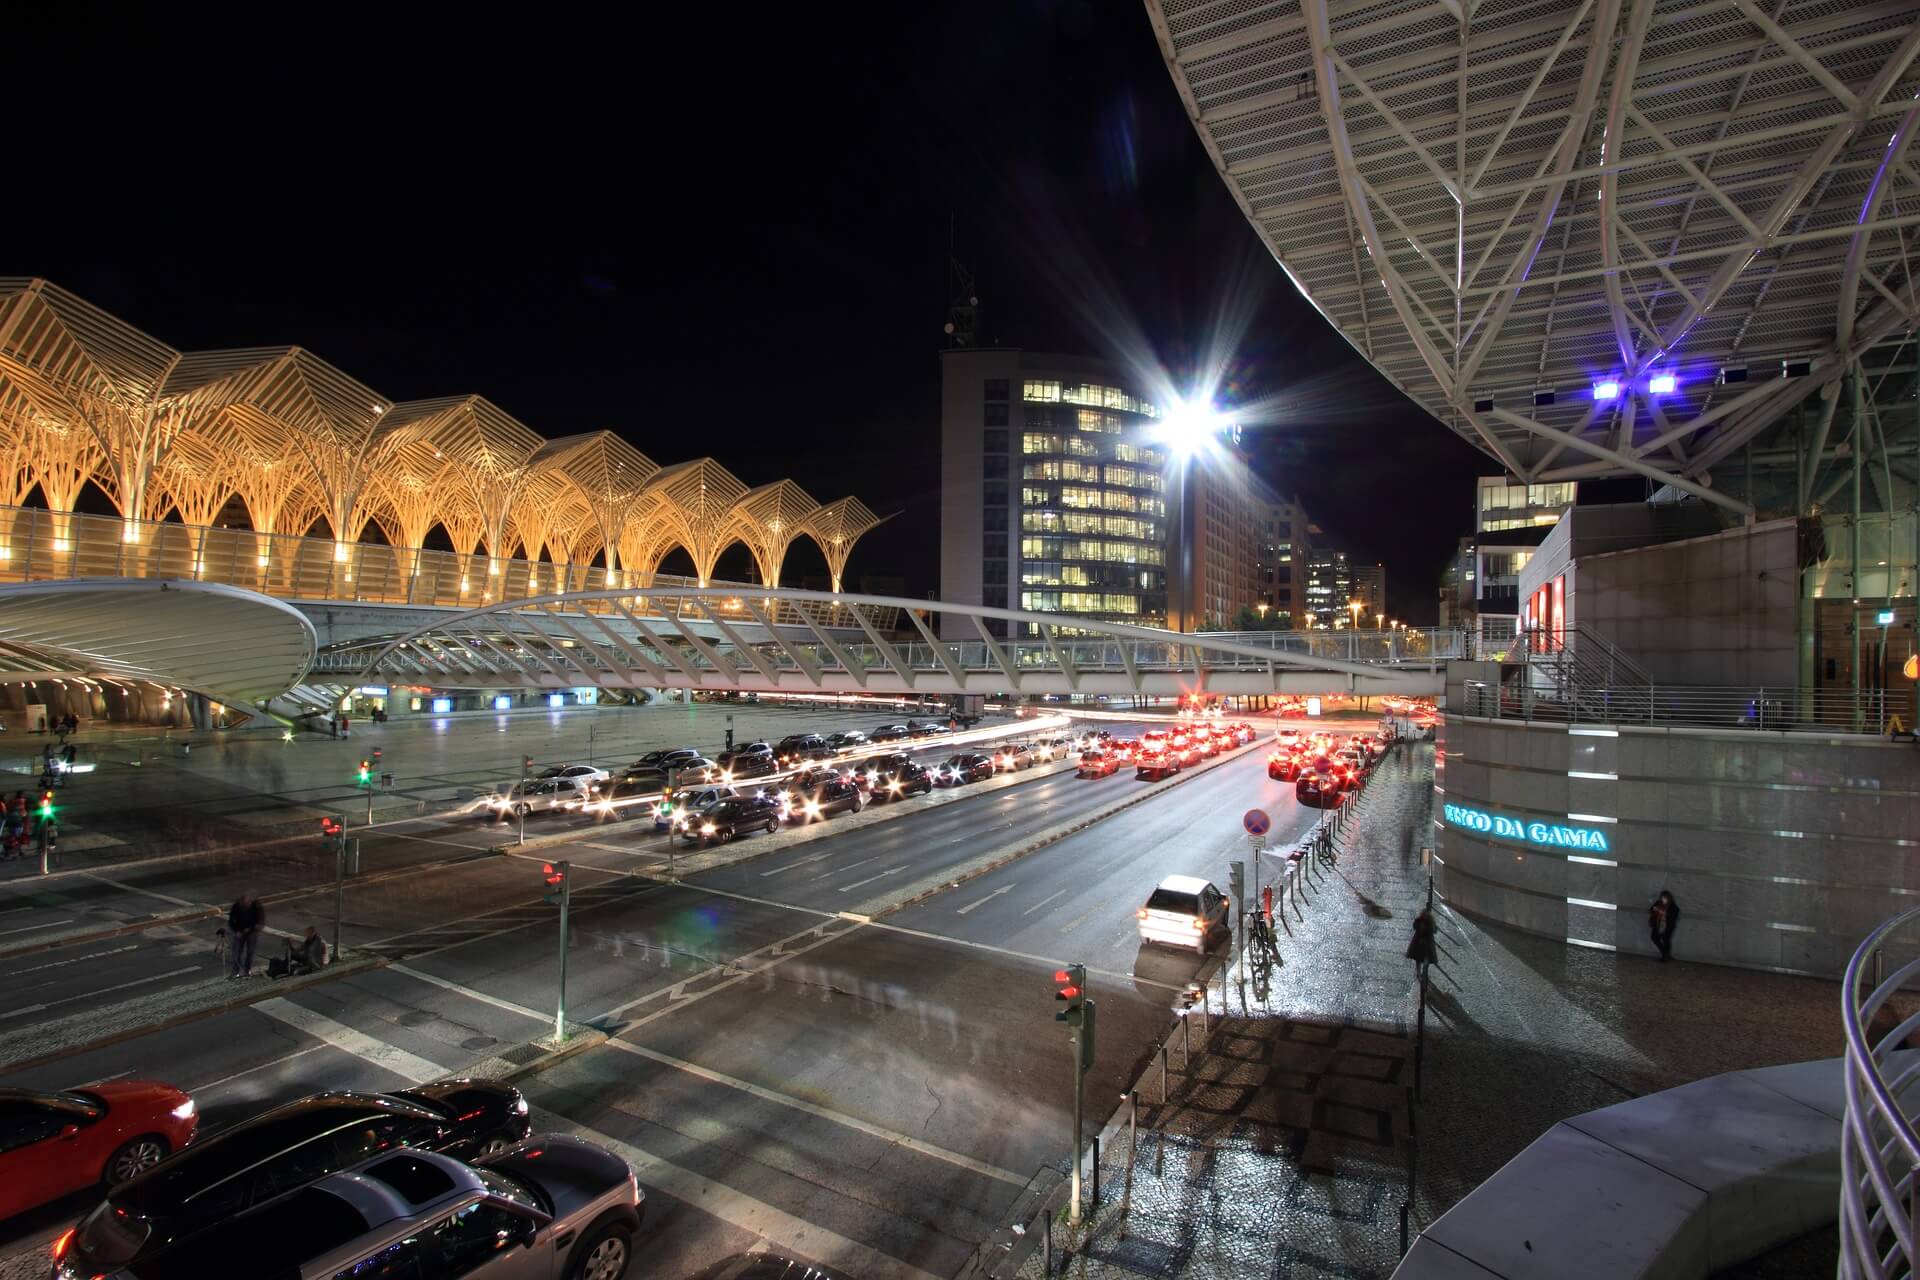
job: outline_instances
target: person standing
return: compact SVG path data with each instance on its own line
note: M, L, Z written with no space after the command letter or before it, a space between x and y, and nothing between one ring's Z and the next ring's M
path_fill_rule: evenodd
M232 957L231 979L250 977L258 935L264 929L266 914L263 904L249 892L243 892L235 901L229 911L228 926Z
M1672 938L1681 914L1677 902L1669 890L1663 888L1651 905L1649 911L1650 938L1658 951L1661 962L1671 960Z
M1427 967L1437 959L1435 932L1435 923L1430 910L1424 909L1417 915L1413 925L1413 935L1406 952L1406 957L1415 963L1417 979L1424 983Z

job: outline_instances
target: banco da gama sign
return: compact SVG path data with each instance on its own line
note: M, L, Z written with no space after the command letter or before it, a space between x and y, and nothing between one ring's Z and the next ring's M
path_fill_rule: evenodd
M1599 828L1521 819L1468 806L1449 803L1443 806L1446 824L1457 828L1542 846L1600 852L1608 851L1609 845L1605 832Z

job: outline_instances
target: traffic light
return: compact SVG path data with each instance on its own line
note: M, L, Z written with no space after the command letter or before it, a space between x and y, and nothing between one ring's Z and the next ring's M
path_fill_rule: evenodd
M373 764L378 764L382 761L383 752L381 748L375 747L371 749L371 759Z
M55 816L54 793L53 789L42 789L40 796L38 810L38 817L43 820L51 819Z
M321 833L324 839L331 839L339 837L344 834L344 823L342 818L336 815L321 816L320 823Z
M1242 904L1245 900L1245 864L1241 861L1234 861L1229 864L1230 896L1233 902Z
M563 861L556 863L543 863L543 879L546 891L542 901L548 905L559 905L566 890L569 871L569 863Z
M363 759L359 762L358 773L358 782L362 785L369 784L371 777L371 760Z
M1056 1020L1077 1027L1081 1024L1085 1001L1085 966L1076 964L1054 972L1056 1000L1066 1004L1066 1008L1055 1013Z

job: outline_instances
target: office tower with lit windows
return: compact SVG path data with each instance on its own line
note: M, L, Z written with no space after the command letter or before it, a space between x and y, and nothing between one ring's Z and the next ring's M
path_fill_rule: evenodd
M954 348L942 352L941 599L949 602L1087 616L1091 619L1164 627L1168 617L1168 452L1152 438L1159 410L1132 380L1104 361L1002 348ZM943 615L940 633L955 640L977 637L970 619Z
M1384 566L1380 563L1352 565L1349 601L1350 624L1364 629L1383 627L1388 616Z
M1503 476L1480 477L1476 489L1473 588L1474 609L1483 635L1509 637L1518 631L1520 607L1518 588L1520 571L1568 509L1576 504L1578 482L1530 484L1510 480Z
M1305 591L1307 626L1340 630L1352 624L1352 612L1349 607L1353 586L1352 567L1346 552L1325 541L1316 541L1308 554Z

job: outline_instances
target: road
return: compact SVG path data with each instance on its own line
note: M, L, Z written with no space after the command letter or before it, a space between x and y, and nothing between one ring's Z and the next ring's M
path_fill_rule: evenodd
M1143 951L1132 938L1132 913L1165 874L1203 874L1224 885L1243 809L1260 802L1273 814L1276 844L1311 824L1285 785L1268 782L1258 747L1068 837L909 908L871 920L841 918L836 901L854 883L913 857L916 872L938 871L968 851L1011 843L1148 784L1049 777L828 837L672 885L615 874L612 861L581 889L603 888L576 917L569 962L569 1017L598 1024L612 1039L523 1083L540 1123L610 1143L635 1163L652 1205L641 1246L649 1274L681 1277L760 1240L863 1277L951 1275L1039 1167L1063 1159L1070 1137L1071 1072L1063 1033L1053 1019L1051 970L1071 960L1087 963L1100 1013L1100 1049L1086 1088L1098 1122L1144 1064L1201 957ZM390 964L16 1072L4 1082L46 1088L133 1075L159 1074L194 1090L209 1129L316 1088L390 1088L447 1072L550 1029L558 960L552 913L535 905L504 908ZM517 864L493 859L396 879L386 897L394 915L427 920L474 896L452 885ZM30 1247L72 1219L85 1201L39 1210L0 1228L14 1248ZM8 994L33 1004L112 974L111 957L96 957L42 988ZM130 944L150 972L170 967L166 943L98 941L95 952Z

